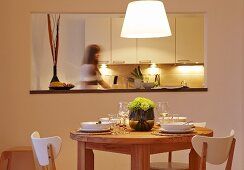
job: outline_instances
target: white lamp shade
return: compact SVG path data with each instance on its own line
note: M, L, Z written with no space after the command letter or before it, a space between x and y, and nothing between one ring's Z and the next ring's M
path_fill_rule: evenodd
M127 8L125 17L121 33L121 37L128 38L147 38L164 37L171 36L171 32L167 17L164 6L162 2L157 0L143 0L139 1L134 1L129 3Z

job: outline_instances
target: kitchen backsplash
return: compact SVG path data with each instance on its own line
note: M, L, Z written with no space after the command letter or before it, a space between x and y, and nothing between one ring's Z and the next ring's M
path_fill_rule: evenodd
M170 64L168 65L163 64L161 65L140 65L145 80L143 81L154 82L155 80L155 75L158 74L160 75L160 86L180 86L182 81L185 81L189 87L205 87L204 72L204 66L200 65L185 66L187 65L178 66ZM105 81L109 83L113 88L133 88L133 83L129 81L128 82L128 77L134 77L130 75L134 68L138 66L139 65L135 65L131 64L132 65L115 65L101 66L100 69L101 72ZM115 76L118 76L117 83L118 84L114 85Z

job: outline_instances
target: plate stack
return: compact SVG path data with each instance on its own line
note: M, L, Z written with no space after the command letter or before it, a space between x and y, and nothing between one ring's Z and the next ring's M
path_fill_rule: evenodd
M166 133L188 133L194 131L193 127L195 126L191 123L179 122L173 122L175 123L161 124L161 126L160 131Z
M80 127L79 131L84 132L106 132L110 131L110 123L106 122L107 123L95 122L82 122L80 123Z

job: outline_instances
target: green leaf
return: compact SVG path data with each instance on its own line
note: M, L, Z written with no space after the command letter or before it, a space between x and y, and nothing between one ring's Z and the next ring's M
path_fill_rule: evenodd
M143 77L142 73L140 69L140 66L138 66L138 72L141 78L142 80L143 78Z

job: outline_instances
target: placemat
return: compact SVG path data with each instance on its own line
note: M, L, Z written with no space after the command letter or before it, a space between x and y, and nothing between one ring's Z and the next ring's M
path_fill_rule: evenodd
M197 132L194 131L189 133L165 133L157 131L154 131L150 134L158 136L190 136L198 134L197 133Z
M111 131L99 132L93 131L95 132L86 132L78 130L77 129L75 133L81 135L101 135L112 134L112 132Z

